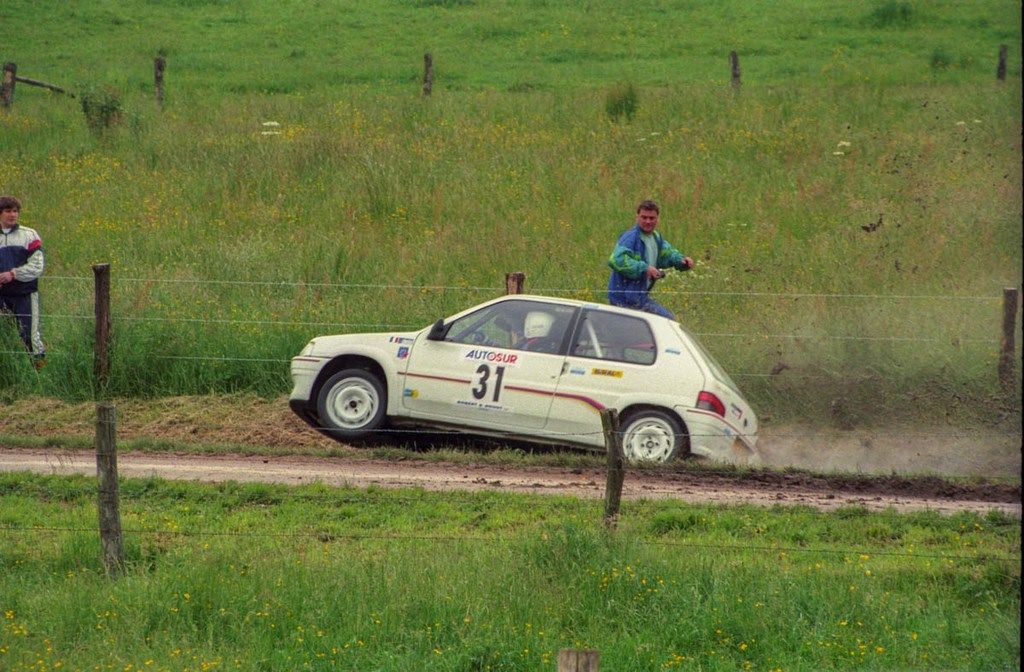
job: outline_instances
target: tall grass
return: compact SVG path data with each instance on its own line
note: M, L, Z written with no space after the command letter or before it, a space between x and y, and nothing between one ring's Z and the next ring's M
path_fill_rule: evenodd
M617 670L685 669L827 669L850 666L893 669L1003 669L1019 661L1020 522L1000 515L872 514L857 508L826 514L809 510L691 507L674 502L631 503L614 535L600 529L598 504L572 499L502 495L346 490L227 484L217 486L128 479L121 484L129 568L116 583L104 578L95 533L94 486L88 479L0 475L5 535L0 551L0 663L7 670L71 668L221 669L553 670L559 648L598 648L605 667Z
M301 0L237 0L232 2L181 0L64 3L57 0L7 0L1 10L11 38L5 43L5 59L19 62L19 74L69 85L101 79L126 91L151 91L153 56L166 55L168 103L190 102L189 92L267 95L300 94L359 86L417 91L424 51L434 53L437 76L435 91L600 88L628 78L640 85L729 83L729 51L740 53L745 82L775 85L808 84L822 80L906 85L929 79L928 60L937 46L976 56L970 67L943 74L953 82L992 77L999 43L1018 44L1022 36L1019 4L1005 0L965 3L942 0L878 0L862 3L822 3L815 0L782 0L755 7L739 0L712 3L596 0L585 5L541 0L480 0L473 2L394 2L371 0L356 5L327 3L312 6Z
M1021 276L1020 80L997 84L986 67L929 69L930 53L947 41L972 50L1004 31L1020 36L1019 18L1003 16L1001 6L914 5L907 22L885 19L891 10L838 5L811 17L801 2L772 4L786 35L748 41L743 94L729 91L724 58L720 84L698 49L755 20L740 4L718 3L666 11L664 21L703 20L710 29L692 32L695 48L674 56L665 30L650 32L651 69L634 69L641 53L603 32L621 18L629 36L638 30L619 5L602 4L555 47L540 19L569 19L570 10L537 2L516 21L499 17L495 3L420 4L398 8L370 3L330 20L363 28L398 17L397 32L414 41L413 15L453 18L434 37L455 49L466 32L504 35L535 60L534 85L501 90L514 77L507 60L488 61L489 42L477 58L438 59L439 86L430 100L418 96L414 69L402 75L406 47L348 68L343 82L322 72L332 48L287 5L199 3L171 19L172 3L79 8L114 42L161 20L196 29L159 34L171 65L167 109L157 113L143 79L124 87L124 121L97 137L73 102L20 88L16 106L1 117L3 189L25 199L24 222L42 232L49 264L42 292L51 362L38 377L23 358L5 355L0 366L2 395L41 393L79 400L90 395L90 263L112 262L115 306L113 395L156 395L248 390L274 396L288 389L286 361L315 333L413 329L501 292L505 271L525 270L528 290L603 301L607 253L640 198L653 197L663 205L662 232L698 263L696 271L662 281L655 292L718 356L765 415L826 417L835 399L846 399L867 419L896 412L966 413L987 422L1019 406L1019 396L1002 397L994 381L1002 286L1019 285ZM272 17L307 36L299 54L254 70L239 45ZM643 101L629 125L611 123L604 110L606 83L635 80ZM606 78L591 52L622 49L625 71ZM224 50L219 66L197 44L212 21ZM823 54L824 40L797 35L827 24L842 45ZM255 93L264 77L290 81L280 93ZM13 3L7 14L22 23L37 6ZM17 48L41 64L56 56L33 50L28 39ZM70 72L90 65L87 56L60 64ZM0 350L15 351L19 345L6 328ZM71 19L66 8L54 8L53 23ZM762 72L778 57L789 69ZM267 53L286 47L270 34Z

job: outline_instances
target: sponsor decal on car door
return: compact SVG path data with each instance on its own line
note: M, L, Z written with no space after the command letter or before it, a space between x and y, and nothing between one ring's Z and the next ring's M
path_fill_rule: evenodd
M438 341L428 341L424 338L413 347L409 357L402 402L414 417L448 419L459 423L487 427L510 428L541 428L545 424L564 358L560 355L539 353Z

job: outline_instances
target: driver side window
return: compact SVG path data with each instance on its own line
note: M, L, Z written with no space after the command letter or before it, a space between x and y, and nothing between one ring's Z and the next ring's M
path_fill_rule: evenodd
M503 319L504 312L501 308L502 304L496 304L458 319L450 327L445 340L452 342L493 347L508 348L512 346L514 337L510 323Z
M512 299L497 303L455 320L449 328L445 340L451 342L492 347L531 351L553 354L558 352L576 311L575 307L525 300Z

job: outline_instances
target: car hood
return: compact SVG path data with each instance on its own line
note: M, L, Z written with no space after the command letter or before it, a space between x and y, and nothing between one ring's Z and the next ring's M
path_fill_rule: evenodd
M309 356L332 356L341 352L368 349L388 349L404 346L411 346L422 331L413 332L392 332L370 333L318 336L312 339L301 354Z

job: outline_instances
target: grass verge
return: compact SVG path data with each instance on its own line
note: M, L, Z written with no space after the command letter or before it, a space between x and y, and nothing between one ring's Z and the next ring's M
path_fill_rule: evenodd
M826 514L807 509L691 506L670 502L629 503L615 534L600 526L600 504L573 499L486 493L443 493L226 484L209 485L126 479L121 488L128 568L120 580L108 582L98 561L94 481L84 478L0 474L0 611L0 664L11 670L105 666L151 669L349 669L526 670L553 669L558 648L597 647L609 669L817 669L842 667L1000 669L1019 664L1020 522L1004 516L871 513L857 507Z

